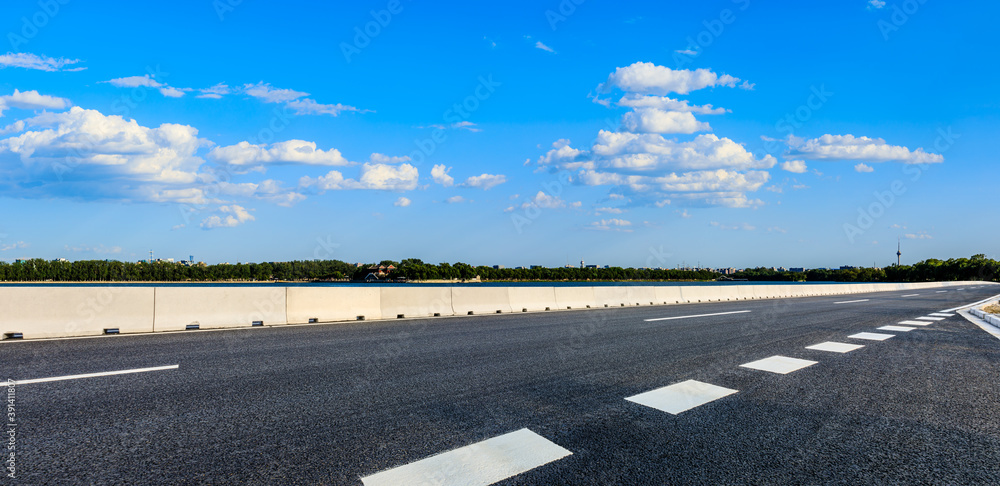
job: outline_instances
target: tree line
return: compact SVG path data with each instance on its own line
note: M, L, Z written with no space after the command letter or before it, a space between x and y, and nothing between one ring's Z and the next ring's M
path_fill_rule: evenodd
M718 279L722 274L706 269L693 270L612 267L608 268L495 268L487 266L473 266L462 262L432 264L416 259L405 259L401 261L384 260L378 263L357 265L337 260L314 260L189 266L171 262L123 262L111 260L94 260L72 261L32 259L14 263L0 262L0 281L15 282L40 281L73 282L112 281L131 282L157 281L172 282L195 281L312 281L363 280L371 273L370 267L396 267L389 275L390 279L423 280L481 279L495 281L628 281L681 280L704 281ZM916 264L881 268L856 268L840 270L811 269L803 272L777 271L762 267L740 271L730 277L755 281L915 282L924 281L979 280L996 281L1000 275L1000 263L980 254L972 257L946 260L929 259Z

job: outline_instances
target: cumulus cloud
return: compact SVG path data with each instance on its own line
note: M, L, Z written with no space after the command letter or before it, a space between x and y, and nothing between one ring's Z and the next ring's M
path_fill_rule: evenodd
M218 208L219 212L224 213L220 215L213 215L206 218L201 222L200 226L205 229L230 227L235 227L247 222L255 220L254 216L249 213L243 206L235 205L222 206Z
M860 163L856 165L855 164L854 168L856 172L863 173L869 173L874 172L874 169L866 164L862 163Z
M405 197L399 197L393 204L394 206L399 207L407 207L411 204L411 200Z
M868 5L870 10L871 9L881 9L885 7L886 3L885 1L881 0L869 0Z
M834 135L828 134L817 138L811 139L789 136L787 142L789 149L786 157L790 157L817 160L862 160L870 162L883 162L894 161L909 164L940 163L944 161L943 155L928 153L921 148L911 151L907 147L890 145L886 143L884 139L850 135Z
M442 164L432 166L431 175L435 183L437 183L445 187L453 186L454 178L447 174L451 169Z
M522 204L522 210L531 207L535 207L552 209L566 207L566 202L557 196L547 194L543 191L539 191L534 197Z
M450 197L445 200L449 204L454 204L466 202L465 198L459 195L458 195Z
M342 156L340 151L332 148L325 151L317 148L317 143L295 139L269 144L254 145L244 141L234 145L213 148L207 156L220 163L241 166L281 163L293 163L311 165L344 166L351 163Z
M175 98L183 97L185 93L184 90L167 86L165 87L159 88L159 91L163 96Z
M337 116L343 112L367 112L371 110L361 110L356 107L342 104L322 104L310 98L304 98L310 93L287 89L274 88L269 84L262 81L255 84L245 84L242 88L242 92L267 103L284 103L286 107L292 110L295 115L326 115Z
M54 58L45 56L41 56L29 53L17 53L9 52L0 56L0 68L11 67L16 67L35 70L48 71L79 71L87 68L79 67L66 69L62 69L67 66L71 66L80 62L79 59Z
M631 232L632 230L628 228L632 226L631 221L615 218L610 219L603 219L599 221L593 222L586 226L587 229L607 231L616 231Z
M723 108L715 108L711 104L701 105L690 105L689 101L685 100L678 100L663 96L648 96L629 94L621 98L617 103L620 106L634 108L651 108L668 111L688 112L707 115L713 115L723 114L728 111Z
M608 92L615 87L631 93L663 95L671 93L686 94L703 88L719 86L736 87L741 80L728 74L719 75L707 69L687 70L676 70L646 62L637 62L629 66L617 68L600 87L597 91ZM745 83L741 88L748 89L753 86Z
M781 169L789 172L796 173L805 173L809 170L805 162L801 160L792 160L781 163Z
M209 88L201 89L198 90L203 94L198 95L197 98L220 99L224 96L230 94L231 90L229 86L223 83L219 83Z
M243 92L251 96L268 103L276 103L289 102L309 95L309 93L296 91L289 89L282 89L274 88L269 84L262 81L255 84L247 84L243 86Z
M63 98L41 94L35 90L21 92L15 88L13 94L0 96L0 117L5 109L10 108L14 108L30 110L40 110L47 109L62 110L68 108L71 104L70 100Z
M355 112L362 111L355 107L338 103L336 104L321 104L310 98L302 99L289 102L285 105L292 109L296 115L328 115L337 116L342 112Z
M666 111L655 108L638 108L622 116L622 127L631 132L669 134L673 133L688 134L704 131L712 131L708 123L697 121L691 112Z
M551 48L540 41L537 41L535 45L536 48L539 49L555 54L557 52Z
M506 182L506 175L494 175L485 173L478 176L472 176L466 179L463 185L469 187L480 188L486 190Z
M396 165L372 163L364 163L361 169L361 174L358 180L344 178L342 173L338 171L331 171L326 175L316 178L304 177L300 179L300 187L315 187L321 191L336 190L365 189L375 190L398 191L412 190L416 188L419 174L417 168L409 164Z

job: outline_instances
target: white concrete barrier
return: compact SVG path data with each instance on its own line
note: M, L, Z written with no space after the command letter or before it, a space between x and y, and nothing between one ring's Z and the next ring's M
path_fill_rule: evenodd
M455 315L470 315L504 313L512 313L508 287L495 287L491 286L477 287L456 286L451 288L452 292L452 304Z
M380 301L382 318L389 319L401 317L426 317L455 315L452 303L452 287L436 286L422 287L402 285L390 287L380 287L381 293Z
M105 287L26 287L3 287L0 291L0 335L7 338L19 335L24 339L102 335L107 330L116 330L121 333L153 332L153 308L154 288L113 286Z
M554 287L555 298L559 309L581 309L595 305L594 287Z
M536 287L512 287L508 288L508 292L510 301L510 306L513 312L527 311L531 312L538 311L554 310L558 308L555 296L555 291L553 287Z
M633 306L637 305L644 306L661 304L662 302L657 300L654 287L648 286L626 286L628 304Z
M680 287L676 286L654 286L654 293L656 302L660 304L676 304L684 302Z
M287 323L294 323L352 321L362 319L370 320L382 318L381 303L381 292L379 287L287 287Z
M630 305L628 294L628 290L623 286L616 285L614 286L593 286L593 293L594 297L591 305L594 307L621 307Z
M687 303L711 302L735 300L739 297L738 290L729 286L703 285L693 285L689 286L684 286L680 287L682 296Z
M155 304L153 326L155 332L191 329L250 327L256 323L269 326L286 324L286 287L240 287L214 286L174 287L155 287Z

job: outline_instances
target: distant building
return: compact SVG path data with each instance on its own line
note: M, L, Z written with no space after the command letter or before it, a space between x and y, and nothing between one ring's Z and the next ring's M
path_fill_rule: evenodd
M544 268L543 266L539 265L532 265L531 264L530 269L539 269Z
M600 267L597 265L586 265L585 268L590 269L596 269Z
M840 270L850 270L857 269L857 267L853 266L846 266L846 265L840 267Z
M516 266L518 267L514 267L514 269L519 270L523 270L527 268L523 266Z
M790 268L789 271L794 272L801 273L805 271L806 270L802 267L792 267L794 268Z
M503 265L493 265L493 268L496 269L505 269L505 266Z

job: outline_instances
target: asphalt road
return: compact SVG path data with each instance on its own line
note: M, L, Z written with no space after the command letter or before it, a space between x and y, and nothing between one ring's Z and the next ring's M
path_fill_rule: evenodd
M4 484L360 484L363 477L525 428L573 453L497 484L1000 484L1000 341L956 315L907 332L888 332L875 329L977 301L1000 292L1000 286L940 292L932 290L790 299L261 328L0 344L0 378L22 380L170 365L178 369L16 385L16 479L4 478ZM624 399L686 380L698 380L739 392L675 415ZM811 360L819 363L784 375L739 366L775 355ZM866 346L844 354L805 349L826 340ZM884 332L895 336L883 342L848 338L858 332ZM650 319L737 311L744 313L654 321Z

